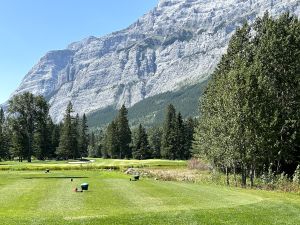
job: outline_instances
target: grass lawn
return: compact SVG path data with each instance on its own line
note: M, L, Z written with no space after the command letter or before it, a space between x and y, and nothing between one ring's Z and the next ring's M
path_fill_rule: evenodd
M164 160L160 159L140 160L128 160L112 159L90 158L93 162L85 163L81 164L78 160L60 161L48 160L50 161L44 161L34 160L30 163L25 162L10 161L0 162L0 170L43 170L47 169L56 170L75 170L80 169L78 170L87 169L110 169L108 168L116 169L120 169L130 167L169 167L167 168L174 167L184 167L187 165L186 161L180 160Z
M195 184L189 183L165 181L160 181L152 179L142 179L136 182L129 182L130 176L119 172L99 170L59 170L46 174L42 171L18 171L9 170L0 172L0 223L9 225L20 224L131 224L228 224L300 224L300 195L287 193L260 191L235 188L228 188L223 186ZM88 191L81 193L71 191L82 182L88 182L90 186ZM74 178L72 183L70 177Z

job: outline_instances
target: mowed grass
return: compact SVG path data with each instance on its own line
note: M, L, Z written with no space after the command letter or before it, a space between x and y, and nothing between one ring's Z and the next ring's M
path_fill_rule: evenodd
M195 184L190 183L162 181L143 178L139 181L133 182L129 181L130 176L117 171L81 170L67 170L51 171L48 175L42 171L0 171L0 224L98 224L201 224L300 224L300 196L296 194L233 188L228 188L224 186ZM88 191L81 193L72 192L74 188L87 181L90 185Z
M182 167L187 165L187 162L183 160L164 160L160 159L140 160L132 160L108 159L94 158L90 158L91 162L81 162L77 160L61 161L56 161L52 160L46 161L33 160L31 163L23 162L11 161L0 162L0 170L43 170L47 169L54 170L75 170L80 169L78 170L91 169L121 169L131 167L152 167L150 168L157 167Z

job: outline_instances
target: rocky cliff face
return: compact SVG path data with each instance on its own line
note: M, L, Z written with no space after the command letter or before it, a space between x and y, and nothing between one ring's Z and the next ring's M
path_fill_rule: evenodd
M109 106L119 107L123 102L129 107L146 98L168 91L177 89L185 85L203 81L208 77L225 51L230 38L237 27L242 25L245 20L253 22L257 16L261 16L267 10L275 16L287 11L300 15L300 0L294 0L160 0L156 8L152 10L126 29L99 38L95 37L90 37L78 42L72 43L64 50L48 52L29 72L13 95L28 91L37 94L42 94L48 99L51 105L50 113L55 121L61 120L68 101L72 101L75 111L81 114L91 112Z

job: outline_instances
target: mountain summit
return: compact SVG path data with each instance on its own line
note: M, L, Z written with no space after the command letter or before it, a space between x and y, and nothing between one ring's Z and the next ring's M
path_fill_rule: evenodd
M236 28L242 25L245 21L252 22L266 11L275 16L287 11L300 15L300 0L294 0L160 0L157 6L126 29L101 37L89 37L79 42L72 43L64 50L50 51L29 71L16 91L12 95L18 94L27 91L45 96L51 105L50 113L56 123L61 120L68 101L72 101L75 111L81 114L88 113L111 106L117 108L124 103L129 107L148 97L169 91L177 90L184 86L202 82L207 79L219 61L221 56L226 50L229 40Z

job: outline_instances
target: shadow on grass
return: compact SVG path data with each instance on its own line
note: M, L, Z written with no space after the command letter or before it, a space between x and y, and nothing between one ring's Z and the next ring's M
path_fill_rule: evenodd
M24 177L24 179L68 179L83 178L88 178L90 177L82 176L62 176L64 177L58 176L54 176L50 177L50 176L48 177Z

